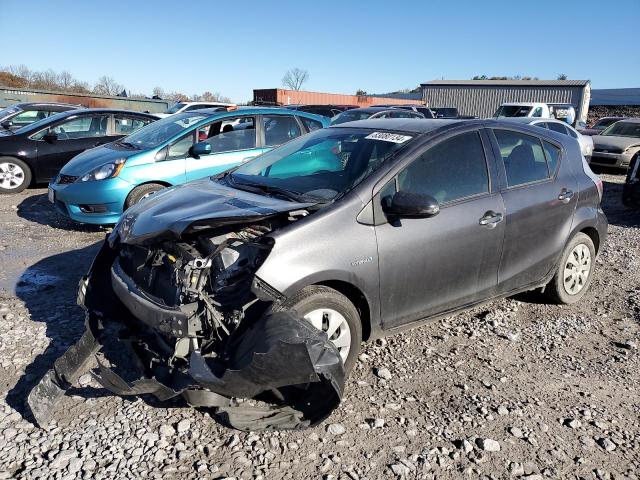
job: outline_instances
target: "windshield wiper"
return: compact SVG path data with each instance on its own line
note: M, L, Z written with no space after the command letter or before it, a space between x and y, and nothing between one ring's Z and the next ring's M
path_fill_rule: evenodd
M239 182L233 178L233 175L225 175L224 178L235 187L245 187L241 188L254 193L265 193L279 195L296 202L307 201L311 199L300 192L297 192L275 186L262 184ZM316 199L310 201L315 201Z

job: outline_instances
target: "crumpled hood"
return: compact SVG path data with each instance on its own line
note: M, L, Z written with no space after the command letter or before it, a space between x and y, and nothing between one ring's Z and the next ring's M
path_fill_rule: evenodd
M208 178L163 190L145 199L125 212L119 223L114 229L110 237L112 243L118 235L120 243L139 244L167 239L178 239L188 228L194 231L227 224L258 221L282 213L307 208L315 203L298 203L236 189L221 184Z
M623 150L631 146L640 145L640 138L631 137L615 136L609 136L595 135L593 137L594 147L599 149L614 150L618 149Z
M81 176L96 168L119 159L126 159L143 151L139 150L129 150L115 149L104 146L100 146L83 152L76 156L61 169L61 174L73 176Z

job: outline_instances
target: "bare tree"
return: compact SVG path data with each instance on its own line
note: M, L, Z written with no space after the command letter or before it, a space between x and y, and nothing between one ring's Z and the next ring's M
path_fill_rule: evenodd
M33 72L31 80L29 86L33 88L39 89L52 90L56 90L60 88L58 84L58 76L54 70L50 69L45 71L39 72Z
M161 87L157 86L153 88L152 95L155 97L162 98L165 96L165 92L164 91Z
M282 82L283 86L287 87L291 90L299 91L304 83L307 81L309 76L308 71L297 68L294 68L287 71L283 77Z
M100 95L114 96L119 94L125 87L121 84L117 83L112 77L106 76L102 76L95 85L93 89L93 93Z
M190 99L187 95L180 92L172 92L167 94L166 95L166 99L175 102L183 101L187 101Z
M231 103L231 102L230 98L223 96L218 92L213 93L208 91L206 91L201 95L200 99L203 101L218 102L227 103Z
M59 87L63 90L67 90L71 89L73 85L78 82L74 78L70 72L66 71L62 71L57 77L57 82Z

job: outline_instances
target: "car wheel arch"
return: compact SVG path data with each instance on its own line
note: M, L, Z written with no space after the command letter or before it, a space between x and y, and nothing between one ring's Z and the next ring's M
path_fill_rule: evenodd
M156 180L148 180L150 181L145 181L141 183L133 185L129 190L127 194L123 203L123 211L126 210L126 204L130 196L134 190L142 186L150 184L156 184L161 185L167 188L173 186L172 184L166 181Z
M337 291L349 299L358 311L360 315L362 330L362 340L366 342L380 328L375 325L379 318L379 314L373 301L367 296L362 288L349 281L349 278L342 278L336 271L332 274L322 275L318 272L317 274L310 277L304 278L294 283L282 293L288 298L296 294L306 287L315 285L328 287Z

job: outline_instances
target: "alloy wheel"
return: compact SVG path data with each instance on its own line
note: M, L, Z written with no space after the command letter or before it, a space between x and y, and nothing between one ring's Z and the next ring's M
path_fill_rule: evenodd
M564 269L563 276L563 283L565 291L571 295L576 295L583 289L587 282L591 268L591 254L587 245L581 243L575 246L568 256Z
M25 172L20 166L10 162L2 162L0 165L0 187L7 190L15 189L21 186L25 180Z
M329 308L322 308L313 310L305 315L304 319L310 323L317 329L326 333L329 339L337 348L344 363L348 357L351 345L351 331L348 323L344 316L337 311Z

